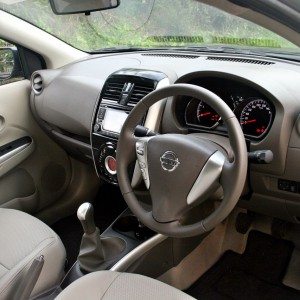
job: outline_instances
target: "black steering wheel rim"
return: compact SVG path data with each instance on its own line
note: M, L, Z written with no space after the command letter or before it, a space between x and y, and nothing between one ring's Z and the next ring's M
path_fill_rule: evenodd
M155 91L149 94L138 103L127 118L120 133L117 150L117 170L119 185L124 198L132 212L147 226L155 231L168 236L177 237L188 237L198 235L211 230L228 216L238 202L239 198L242 193L247 173L247 166L248 160L245 139L239 123L235 115L225 102L215 94L206 89L190 84L176 84ZM221 117L227 128L230 142L234 156L234 162L226 161L223 167L222 174L220 182L224 190L224 197L221 203L213 213L204 219L190 225L182 225L179 220L168 222L160 222L156 221L151 212L145 211L137 199L131 186L131 182L128 171L128 167L135 159L135 147L136 139L134 135L135 128L148 110L150 106L162 99L179 95L193 97L202 100L212 107Z

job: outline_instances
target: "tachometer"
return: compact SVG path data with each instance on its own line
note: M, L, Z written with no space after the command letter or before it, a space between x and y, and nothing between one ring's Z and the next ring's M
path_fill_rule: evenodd
M270 105L267 101L260 99L256 99L249 102L243 109L240 116L240 124L244 133L244 134L255 137L260 137L266 133L270 126L272 121L272 109Z
M197 118L199 122L202 126L209 127L213 127L219 122L220 118L220 116L208 105L202 101L201 101L198 106L197 111Z
M193 98L192 98L188 104L186 108L185 115L185 119L187 124L190 125L200 127L198 126L209 128L211 128L217 125L220 119L220 116L208 105L204 102L200 100Z

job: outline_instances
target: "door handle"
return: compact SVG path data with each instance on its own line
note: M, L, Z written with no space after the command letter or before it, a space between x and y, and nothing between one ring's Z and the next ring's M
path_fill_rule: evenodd
M23 137L8 143L2 146L0 146L0 165L17 154L21 152L26 148L32 143L32 138L28 136L24 136L26 137Z

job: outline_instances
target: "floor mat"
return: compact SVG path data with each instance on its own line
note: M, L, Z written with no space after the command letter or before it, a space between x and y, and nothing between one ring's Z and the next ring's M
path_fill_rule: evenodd
M99 228L102 233L115 219L126 207L125 202L118 188L111 185L105 185L101 186L93 204L94 206L95 223ZM52 225L52 229L59 235L66 249L67 257L67 262L66 271L74 264L77 259L78 254L82 236L83 232L81 225L77 218L76 213L59 221Z
M218 262L201 277L192 287L188 289L187 293L198 299L212 299L217 300L221 299L246 300L258 300L262 299L266 300L270 299L275 300L287 300L300 299L300 292L291 288L285 286L281 283L287 268L294 246L291 242L275 238L269 235L256 231L251 231L248 236L248 240L245 252L241 255L232 251L227 251Z

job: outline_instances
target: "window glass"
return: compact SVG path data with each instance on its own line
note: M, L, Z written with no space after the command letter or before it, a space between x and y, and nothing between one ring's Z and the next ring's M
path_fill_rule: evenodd
M121 0L120 6L116 8L92 13L87 16L83 14L58 16L53 13L48 0L0 0L0 8L29 22L54 35L77 48L90 52L112 47L139 47L146 48L200 46L220 46L227 45L231 47L252 49L257 48L262 51L295 52L299 53L299 48L280 36L258 25L195 0Z
M20 69L20 63L17 48L13 45L12 44L0 39L0 85L2 85L17 81L24 79L23 73Z

